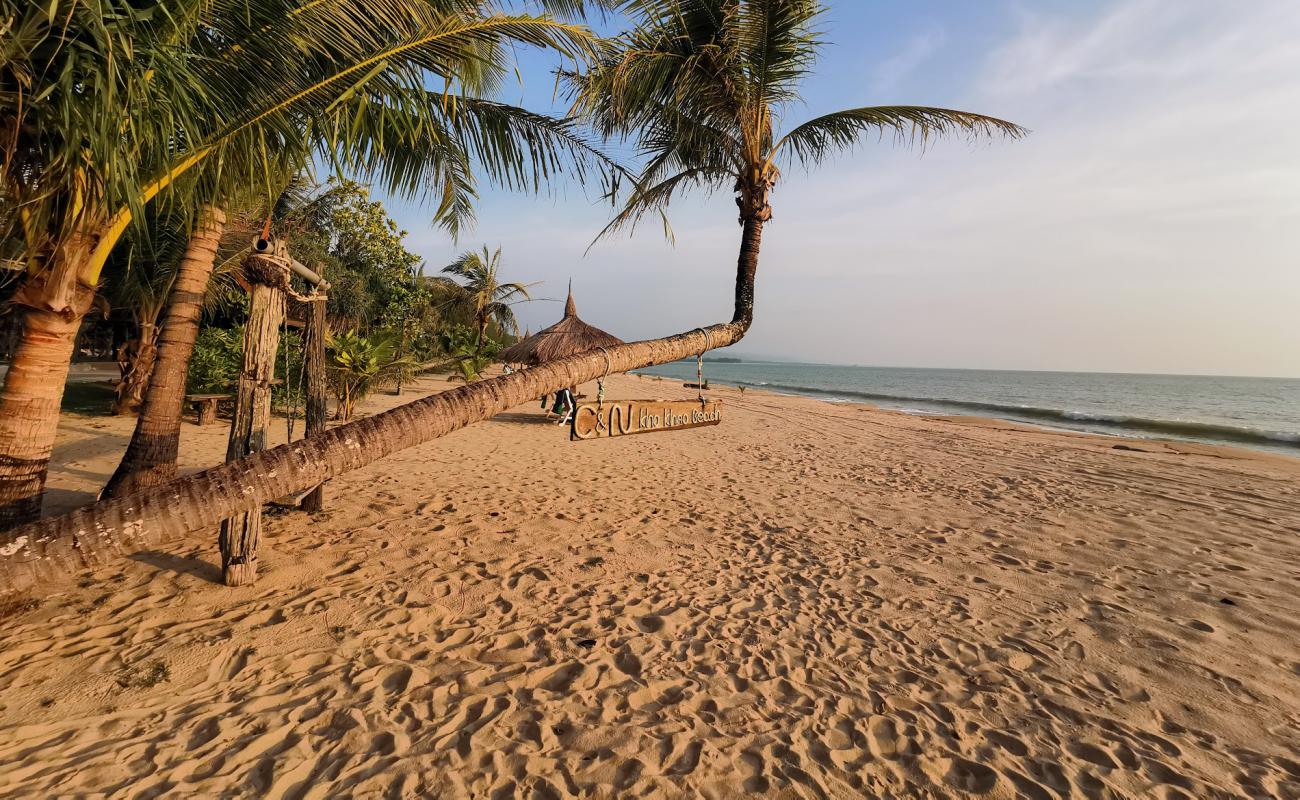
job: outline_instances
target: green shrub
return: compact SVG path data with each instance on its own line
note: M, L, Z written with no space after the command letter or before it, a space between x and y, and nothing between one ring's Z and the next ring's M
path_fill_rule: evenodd
M480 380L486 367L493 363L503 347L501 343L490 337L486 337L479 343L475 331L466 326L458 325L441 332L440 341L445 353L455 359L450 375L468 383Z
M350 330L329 336L326 346L327 378L337 400L337 419L350 420L356 404L375 390L412 376L414 364L409 358L398 355L398 343L395 337L379 334L367 337Z
M243 328L239 327L234 329L205 328L200 331L197 337L187 376L187 393L218 393L232 391L238 379L242 365Z

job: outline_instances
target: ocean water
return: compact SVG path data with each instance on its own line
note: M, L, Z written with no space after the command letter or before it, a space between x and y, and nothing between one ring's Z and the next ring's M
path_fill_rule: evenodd
M772 362L717 363L705 361L705 376L710 382L813 397L835 402L858 402L919 414L958 414L991 417L1063 429L1122 436L1245 446L1300 457L1300 379L1047 372L852 367ZM695 381L694 360L645 369L639 372Z

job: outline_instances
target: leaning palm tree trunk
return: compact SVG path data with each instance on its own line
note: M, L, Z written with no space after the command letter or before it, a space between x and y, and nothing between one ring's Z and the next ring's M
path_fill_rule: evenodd
M212 271L225 221L224 213L219 208L205 207L180 265L162 325L153 370L134 433L123 459L100 496L109 497L165 483L176 476L179 439L188 367L197 336L204 294Z
M734 320L669 337L592 351L433 395L334 429L172 481L165 485L114 498L13 531L8 545L0 545L0 592L30 590L82 570L110 562L138 550L175 541L278 497L299 493L330 478L364 466L400 450L429 441L544 395L606 375L669 362L740 341L752 321L753 285L762 220L747 224L738 266Z

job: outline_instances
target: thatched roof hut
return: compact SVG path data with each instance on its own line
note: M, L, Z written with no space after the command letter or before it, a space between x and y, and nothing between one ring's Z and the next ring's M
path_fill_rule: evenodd
M623 344L621 340L584 322L577 316L576 307L570 287L563 318L555 324L521 340L503 351L499 357L504 363L534 365L578 354L600 347L610 347Z

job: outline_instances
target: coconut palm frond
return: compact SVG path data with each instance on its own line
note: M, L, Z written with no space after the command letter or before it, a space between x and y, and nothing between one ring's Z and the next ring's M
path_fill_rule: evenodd
M546 12L573 18L581 18L591 13L606 13L616 11L626 4L626 0L528 0L528 5L535 6Z
M372 131L363 145L345 149L339 145L356 139L350 129L330 131L326 147L337 153L336 166L368 180L380 180L387 192L411 198L426 192L439 201L433 219L456 238L473 224L477 173L494 184L510 190L541 191L554 178L563 174L583 183L598 175L606 187L623 169L595 146L572 120L553 118L514 106L462 95L441 95L421 89L426 102L408 104L426 110L414 111L383 102L359 101L347 124Z
M971 138L989 138L1000 135L1015 139L1027 135L1028 130L1020 125L985 115L948 109L917 106L882 106L851 109L821 116L803 123L784 136L773 149L773 157L788 157L806 166L815 165L836 151L851 149L869 134L892 137L895 142L907 145L922 145L936 136L965 135Z
M812 69L821 42L813 24L823 11L822 3L812 0L785 0L781 2L751 2L739 4L735 26L736 57L743 72L747 98L746 106L752 109L748 135L757 145L765 140L769 145L772 125L771 113L781 105L799 100L799 85Z
M659 215L663 225L665 237L671 242L675 242L675 236L666 211L677 191L696 187L711 188L724 181L727 173L721 173L714 169L695 168L682 171L652 186L634 188L624 206L596 237L593 243L622 230L633 230L646 215L653 213Z
M471 97L461 97L456 101L452 124L458 138L490 180L508 189L539 190L557 175L569 175L582 183L596 175L606 182L623 168L601 150L572 118L554 118L515 106Z
M769 194L781 177L778 156L814 167L836 151L850 147L870 132L893 135L901 142L922 143L933 137L965 134L973 137L1022 136L1026 131L1018 125L985 115L919 106L888 106L843 110L795 126L783 137L777 136L788 110L800 100L800 84L811 72L823 42L818 25L827 5L819 0L627 0L622 9L636 27L614 41L589 70L560 73L574 113L587 120L605 141L634 142L644 160L636 178L619 185L610 197L618 211L597 239L619 230L632 230L647 213L657 213L664 221L665 236L673 238L666 214L669 203L685 189L734 190L742 221L770 219Z
M93 284L117 240L158 195L190 214L189 198L221 198L230 186L264 182L266 197L276 196L274 174L293 174L324 149L359 163L389 147L406 152L376 162L376 171L392 169L391 183L434 198L445 226L459 230L469 219L473 196L468 129L488 114L458 116L451 94L490 95L511 75L512 44L546 48L576 62L591 57L599 46L584 26L526 14L484 13L484 4L465 0L339 0L302 3L279 0L168 4L163 14L146 0L147 14L136 3L119 14L75 4L59 20L30 4L7 25L4 65L0 65L0 107L16 109L19 118L4 127L22 134L4 142L0 188L23 212L4 216L5 236L21 234L33 269L41 269L42 255L73 231L85 214L97 230L106 218L95 253L79 277ZM536 119L528 132L485 132L480 139L484 173L521 176L539 164L537 186L570 151L542 147ZM438 83L447 85L446 98L425 88ZM513 138L513 147L488 145ZM419 148L437 138L443 146ZM416 166L419 155L434 165Z
M537 283L502 283L498 278L501 260L501 247L492 252L485 246L479 251L467 251L440 271L447 277L432 278L432 285L436 287L435 297L440 297L442 310L458 314L467 321L472 321L477 337L475 345L477 353L481 351L488 326L494 321L503 328L517 333L518 328L512 305L532 300L529 289Z
M504 302L497 302L489 305L486 309L489 319L493 321L504 330L515 334L519 333L519 329L515 313L509 304Z
M243 273L244 261L250 251L250 247L242 247L215 264L209 278L202 305L203 314L210 316L219 313L229 313L238 306L244 291L238 280Z

